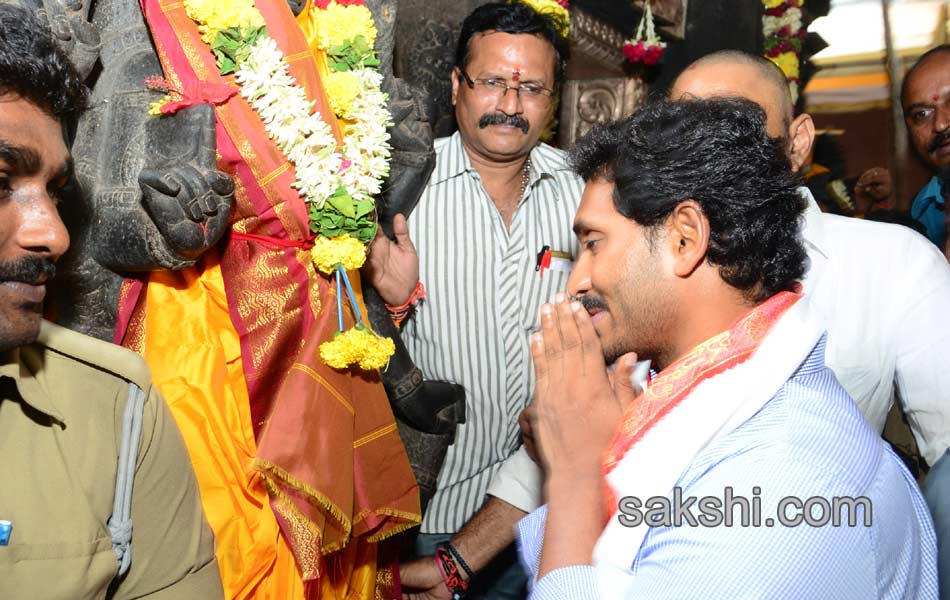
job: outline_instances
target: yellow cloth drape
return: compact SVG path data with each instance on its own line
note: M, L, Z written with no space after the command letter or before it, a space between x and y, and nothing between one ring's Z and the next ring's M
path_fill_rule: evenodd
M248 468L256 453L238 336L230 322L225 291L216 251L206 253L200 266L182 271L157 271L151 275L147 289L147 307L145 325L145 357L186 442L197 477L206 514L216 538L216 550L227 599L303 600L303 584L290 549L282 536L270 506L268 495L258 475Z
M262 479L250 467L256 452L238 336L231 323L217 252L212 250L204 256L200 265L183 271L159 271L151 274L147 288L145 327L145 357L182 433L196 473L207 518L215 534L217 556L227 599L239 600L304 600L305 588L291 551L277 524ZM359 538L328 559L325 574L319 580L319 599L373 599L377 583L376 545Z

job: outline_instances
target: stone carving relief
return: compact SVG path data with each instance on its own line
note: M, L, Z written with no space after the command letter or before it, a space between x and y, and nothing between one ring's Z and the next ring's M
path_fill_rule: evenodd
M449 135L456 129L453 108L451 104L451 73L454 62L454 52L458 35L458 25L440 21L425 19L419 22L411 43L404 47L405 65L404 70L399 75L415 88L421 91L427 96L433 111L433 130L437 138Z
M622 50L624 38L621 32L603 21L593 17L584 11L579 9L571 11L571 37L573 44L573 49L579 50L599 61L611 65L622 65L624 58Z
M585 134L595 125L612 121L628 116L644 101L646 94L646 86L641 79L630 77L626 78L604 78L585 80L569 80L564 85L558 142L561 147L568 147Z

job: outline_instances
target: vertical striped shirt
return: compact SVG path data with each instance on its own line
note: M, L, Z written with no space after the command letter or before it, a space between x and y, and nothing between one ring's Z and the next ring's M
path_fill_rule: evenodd
M569 272L555 270L535 271L542 247L576 256L577 245L571 226L584 184L566 165L563 152L541 143L530 152L531 168L526 190L508 229L467 156L458 133L435 141L436 167L421 198L409 219L410 234L420 258L420 279L427 287L427 299L404 326L402 338L425 378L455 382L465 387L467 417L448 452L438 480L438 490L428 508L421 527L424 533L455 533L481 505L492 477L519 445L518 415L531 399L534 389L534 373L530 358L529 337L539 326L539 306L565 288Z

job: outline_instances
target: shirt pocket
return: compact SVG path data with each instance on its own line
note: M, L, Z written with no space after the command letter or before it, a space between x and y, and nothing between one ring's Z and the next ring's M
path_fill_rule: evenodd
M117 573L118 563L109 538L100 538L93 541L31 544L14 544L0 549L0 597L39 598L46 600L74 600L78 598L88 600L105 598L109 585ZM17 595L8 595L6 591L14 591Z
M522 305L523 309L522 320L524 329L529 332L540 330L540 308L543 303L554 302L555 296L558 292L566 292L567 285L570 273L566 271L560 271L548 269L541 276L538 271L532 270L527 283L522 291Z

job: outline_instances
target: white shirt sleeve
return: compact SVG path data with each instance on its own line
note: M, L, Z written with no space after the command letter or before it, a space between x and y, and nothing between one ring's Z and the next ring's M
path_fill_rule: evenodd
M490 483L487 493L527 513L532 512L542 505L542 495L543 473L541 467L533 461L523 446L522 446L504 462Z
M808 247L810 266L804 282L805 290L829 327L826 362L873 428L882 432L889 409L897 396L923 457L931 466L950 445L950 328L950 267L940 251L927 239L904 226L822 214L811 199L802 231Z
M900 286L904 295L903 318L894 320L890 324L895 345L895 381L902 406L922 454L928 464L933 465L950 445L950 366L947 361L950 356L950 267L938 249L917 234L909 236L906 258L900 267L905 273L893 283Z

